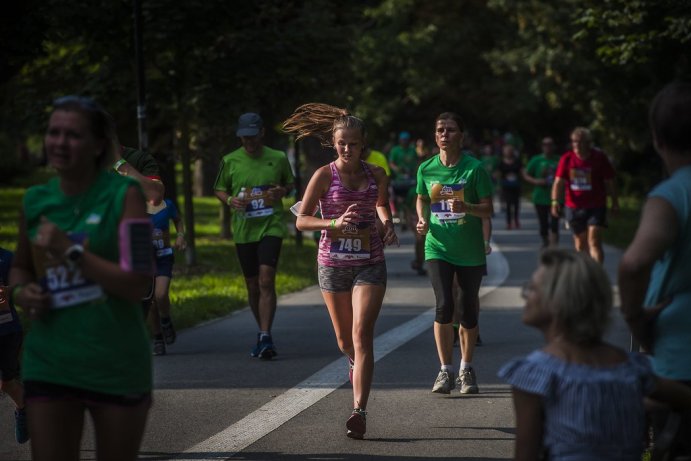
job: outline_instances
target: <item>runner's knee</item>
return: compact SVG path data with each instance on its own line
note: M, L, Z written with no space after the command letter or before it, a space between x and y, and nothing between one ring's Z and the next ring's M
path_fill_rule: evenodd
M452 323L453 317L454 305L451 299L447 301L443 300L436 306L435 322L441 324L447 324Z
M460 323L464 329L472 329L476 327L478 323L479 305L479 300L478 296L472 296L463 294Z

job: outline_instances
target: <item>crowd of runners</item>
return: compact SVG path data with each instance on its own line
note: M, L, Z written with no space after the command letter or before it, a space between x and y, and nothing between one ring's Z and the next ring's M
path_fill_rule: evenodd
M516 413L516 459L640 459L647 428L645 397L669 404L674 409L691 409L691 357L685 352L691 338L691 274L684 262L691 257L691 85L674 83L661 92L651 105L650 124L655 146L670 176L651 192L644 207L638 232L622 259L618 276L622 309L635 341L647 354L623 351L602 340L613 307L612 284L603 268L602 231L619 206L612 160L594 145L590 131L580 126L571 130L569 147L559 156L554 135L542 138L541 153L528 157L517 136L507 136L470 150L463 118L452 112L441 113L430 124L435 148L428 148L422 138L413 144L409 131L399 132L396 146L383 152L370 148L365 121L345 109L317 103L300 106L282 123L283 130L299 139L312 136L335 151L334 159L314 171L295 210L297 230L318 232L318 282L352 386L353 402L345 419L346 436L361 440L367 432L367 408L374 371L374 329L387 288L386 246L398 245L400 231L414 232L416 244L410 267L420 276L428 276L435 300L433 331L440 368L430 379L431 393L479 394L474 353L479 342L480 289L487 267L495 205L504 209L506 230L520 229L519 210L524 183L530 183L542 250L535 273L521 292L525 302L523 322L544 334L545 347L506 364L498 374L512 386ZM44 140L46 156L58 175L45 184L29 188L24 197L15 254L0 249L0 363L3 391L15 402L16 442L32 441L32 459L78 459L85 411L93 417L98 459L136 460L152 398L152 355L164 355L177 338L169 296L175 252L186 248L184 223L173 200L166 199L157 166L149 154L120 146L111 116L92 99L70 95L54 101ZM257 112L241 114L235 132L242 146L223 157L213 186L217 199L232 210L232 233L257 331L256 342L247 346L250 357L271 361L280 354L271 331L277 308L276 274L286 227L283 199L293 193L295 178L286 154L264 145L265 123ZM573 235L573 251L558 247L561 219ZM15 308L20 307L33 321L25 339ZM688 437L680 436L673 450L688 454ZM454 365L454 338L460 343L458 362ZM689 433L689 420L682 420L680 433Z

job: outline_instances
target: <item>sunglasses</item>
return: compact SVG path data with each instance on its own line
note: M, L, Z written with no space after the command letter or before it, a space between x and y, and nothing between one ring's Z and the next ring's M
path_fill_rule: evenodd
M55 109L59 108L63 106L72 105L80 107L83 109L91 111L103 111L102 107L90 97L74 95L67 95L55 99L52 104Z

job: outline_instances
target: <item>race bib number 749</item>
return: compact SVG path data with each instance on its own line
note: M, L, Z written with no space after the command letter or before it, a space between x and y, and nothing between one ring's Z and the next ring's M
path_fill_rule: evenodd
M370 255L370 224L363 222L362 223L345 225L343 229L336 229L331 232L331 236L330 257L333 259L350 260L369 259Z

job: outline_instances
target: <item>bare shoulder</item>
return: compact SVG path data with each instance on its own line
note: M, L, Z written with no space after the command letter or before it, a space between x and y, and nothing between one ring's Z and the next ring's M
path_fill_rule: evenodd
M313 190L318 191L319 195L325 191L330 187L332 178L331 170L329 164L328 164L316 169L311 178L307 187L308 190L312 189Z
M367 164L376 180L382 180L386 178L387 177L386 172L383 168L377 165L371 164Z
M332 178L332 174L330 164L326 164L317 169L314 174L313 177L315 181L330 183Z

